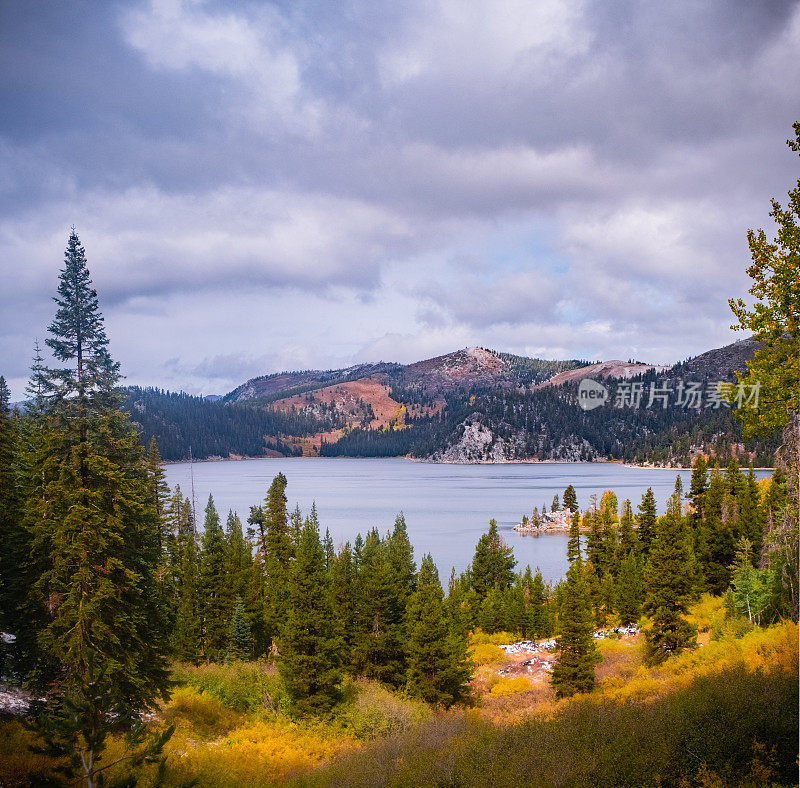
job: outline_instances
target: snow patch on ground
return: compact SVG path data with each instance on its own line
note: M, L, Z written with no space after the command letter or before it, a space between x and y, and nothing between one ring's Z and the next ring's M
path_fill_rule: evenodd
M8 688L0 687L0 715L13 715L20 716L25 715L29 711L31 698L29 693L19 688Z

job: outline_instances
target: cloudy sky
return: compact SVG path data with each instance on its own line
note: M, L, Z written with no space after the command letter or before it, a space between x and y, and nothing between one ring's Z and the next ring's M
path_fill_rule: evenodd
M130 383L221 394L251 376L286 369L342 366L365 360L412 361L473 344L547 358L618 358L671 362L733 340L727 298L747 291L747 227L769 226L769 197L782 198L797 179L798 159L784 144L800 111L800 5L778 0L677 0L668 4L635 0L401 0L151 1L0 0L0 369L20 397L35 337L44 339L70 224L79 230L104 310L111 346Z

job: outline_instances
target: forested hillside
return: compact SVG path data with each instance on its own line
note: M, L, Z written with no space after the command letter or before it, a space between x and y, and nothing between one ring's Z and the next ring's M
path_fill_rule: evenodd
M688 465L697 452L715 455L723 465L732 454L747 452L758 466L769 466L779 439L778 434L743 443L741 426L728 406L695 408L679 407L647 407L647 396L639 407L615 407L611 404L587 412L577 406L577 382L555 387L509 390L476 390L467 397L448 396L441 417L408 420L409 428L399 434L378 430L354 429L335 443L322 445L320 453L325 456L383 456L406 454L438 461L461 462L545 459L568 461L588 461L608 458L643 463ZM639 383L644 392L669 386L674 393L678 385L675 378L650 372L627 381L610 379L604 382L612 393L620 384Z
M154 436L166 460L188 459L190 447L194 457L263 456L272 454L369 457L408 456L446 462L476 462L532 459L572 461L615 459L640 463L688 465L697 453L713 454L724 466L731 455L747 456L759 466L768 466L779 442L777 434L743 442L741 428L727 402L714 394L717 382L731 383L758 346L746 339L665 369L634 362L611 362L599 367L575 360L559 362L531 359L475 348L409 365L376 364L323 372L282 373L252 380L218 401L154 389L128 388L124 405L140 429L144 446ZM576 403L582 369L596 375L598 369L611 373L624 369L628 378L600 377L610 393L606 406L585 412ZM642 400L615 408L616 393L629 383L640 387ZM691 383L702 388L702 397L693 403L678 401L678 393ZM669 408L659 400L649 402L649 391L670 391Z
M287 414L253 406L228 406L221 401L213 401L180 393L169 392L156 389L133 387L126 389L122 407L129 413L139 429L143 445L149 445L150 439L155 438L164 460L188 460L190 448L194 458L235 455L264 456L271 452L289 456L300 454L300 449L283 440L281 436L303 436L339 425L333 415L327 419L321 419L305 413Z

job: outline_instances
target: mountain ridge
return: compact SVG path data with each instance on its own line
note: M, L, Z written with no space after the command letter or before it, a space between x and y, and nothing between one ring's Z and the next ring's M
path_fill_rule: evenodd
M584 377L601 379L610 391L626 382L639 381L643 390L654 384L668 387L678 379L699 380L711 392L713 381L735 381L735 370L743 371L758 346L750 338L699 354L669 367L634 361L549 360L523 357L478 347L466 348L406 365L386 362L359 364L340 369L283 372L251 378L214 403L204 399L202 406L186 395L161 401L157 392L136 390L127 404L147 440L152 435L169 444L169 459L185 458L189 445L214 447L212 456L282 454L313 456L407 456L441 462L477 462L535 460L573 461L615 458L633 462L685 462L699 452L720 455L732 452L764 453L764 443L745 448L737 421L726 407L704 410L650 408L646 400L634 409L615 407L613 394L606 406L588 414L577 407L577 386Z

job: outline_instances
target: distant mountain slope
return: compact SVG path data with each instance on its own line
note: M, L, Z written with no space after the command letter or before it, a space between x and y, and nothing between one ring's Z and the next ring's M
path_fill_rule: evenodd
M252 378L226 395L224 401L236 403L257 400L263 402L268 402L332 385L336 383L349 381L377 375L389 375L401 367L397 364L380 362L375 364L363 364L336 370L310 370L295 372L283 372Z
M309 413L282 413L260 408L237 405L225 405L223 402L150 388L128 387L122 408L130 413L139 430L142 442L146 447L154 436L164 460L188 460L190 451L195 458L241 456L274 456L300 454L300 450L288 436L307 436L338 425L331 419L316 418Z
M586 365L586 362L576 360L556 361L522 357L476 347L472 347L406 365L382 362L357 365L342 369L284 372L252 378L225 396L225 402L259 402L263 404L348 382L369 378L401 390L408 388L427 397L454 391L467 392L480 388L524 386L542 382L558 373Z
M338 370L284 372L251 379L218 401L132 388L126 405L140 425L144 440L155 434L165 457L177 459L187 456L190 444L195 456L257 455L278 453L335 456L410 456L448 462L475 462L533 459L581 460L613 457L635 462L686 462L697 450L722 455L741 443L739 426L728 408L692 410L685 407L649 408L645 400L638 409L614 408L614 391L624 382L636 377L645 392L653 384L675 390L678 379L713 381L733 379L735 369L743 370L757 347L751 340L744 340L669 367L615 360L593 363L576 360L555 361L529 358L473 347L406 365L386 363L362 364ZM612 394L604 407L585 413L576 404L578 382L588 376L602 381ZM768 442L749 447L763 461L769 457Z
M629 379L653 371L660 373L667 371L671 367L645 364L634 362L624 362L615 360L586 365L579 368L557 373L539 386L549 386L562 385L569 382L579 381L585 378L608 378Z
M746 372L746 362L752 359L756 350L760 347L760 343L755 342L751 337L723 347L707 351L697 356L675 365L670 371L672 375L709 380L731 381L735 379L735 370Z

